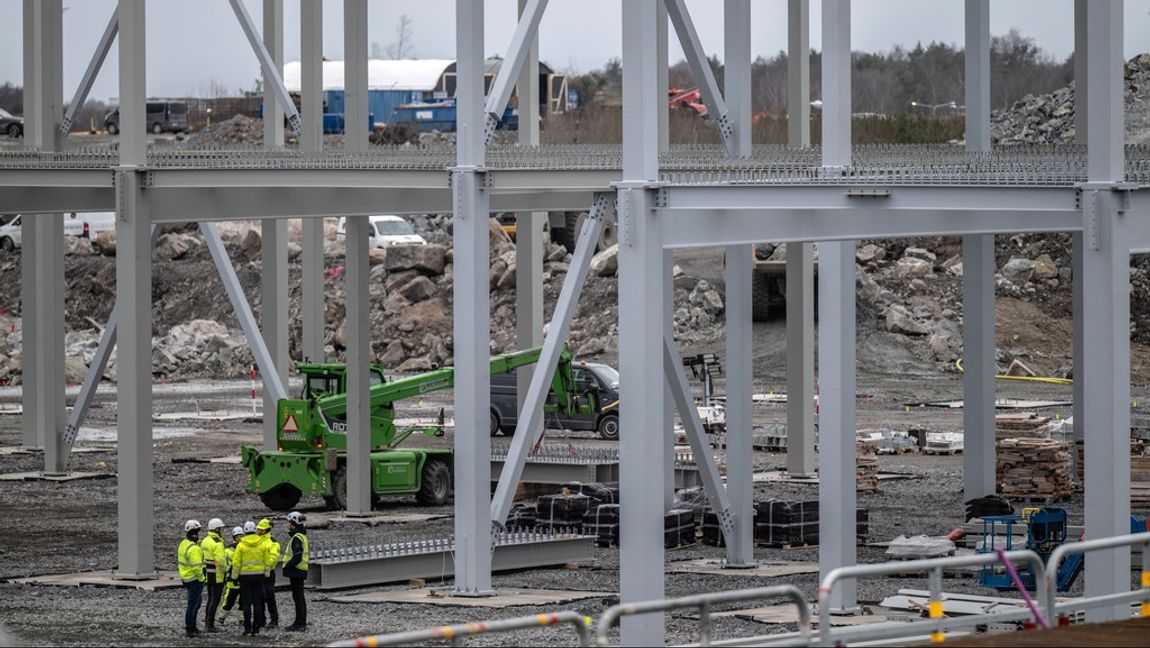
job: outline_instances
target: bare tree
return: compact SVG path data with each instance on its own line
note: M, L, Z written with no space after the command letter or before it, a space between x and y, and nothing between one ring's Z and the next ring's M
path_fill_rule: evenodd
M409 58L414 54L413 37L413 20L406 14L399 16L399 22L396 28L396 40L385 48L389 59L404 59Z
M370 45L370 58L376 60L385 58L385 51L383 47L380 43L376 42L372 42Z

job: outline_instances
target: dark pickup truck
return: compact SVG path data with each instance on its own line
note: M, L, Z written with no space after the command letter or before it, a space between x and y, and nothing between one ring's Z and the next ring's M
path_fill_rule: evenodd
M544 413L544 427L549 428L596 431L602 439L617 440L619 433L619 373L608 365L594 363L576 362L573 367L576 390L580 398L590 398L593 412L568 416L556 413ZM491 397L490 430L493 436L501 431L509 435L514 433L518 418L516 373L511 372L491 375Z

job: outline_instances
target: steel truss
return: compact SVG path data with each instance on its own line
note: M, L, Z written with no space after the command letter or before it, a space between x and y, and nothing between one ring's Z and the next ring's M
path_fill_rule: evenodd
M301 2L305 58L301 150L284 150L280 108L292 112L290 101L270 108L264 148L244 151L148 151L144 137L144 0L121 0L75 96L83 98L114 38L119 40L122 133L118 152L64 148L58 0L24 2L29 125L26 151L0 154L0 212L47 216L65 211L117 210L120 452L119 573L130 578L152 574L150 331L151 234L157 224L263 218L273 234L286 218L307 218L312 280L316 274L317 216L348 216L351 229L383 205L395 213L453 212L457 278L455 303L457 456L474 460L457 462L456 587L460 595L490 591L492 520L500 520L510 482L489 500L486 265L488 261L486 213L586 209L605 192L615 192L620 232L620 367L625 401L619 469L624 497L621 591L624 602L661 598L663 590L661 516L674 466L667 444L671 401L692 412L667 329L669 294L667 249L724 245L728 257L729 356L750 357L746 278L737 272L754 242L798 243L796 292L810 298L810 242L823 245L819 288L824 312L853 313L853 244L859 238L961 235L970 266L964 284L968 370L964 381L971 452L964 458L967 494L979 494L993 484L993 434L985 429L993 400L993 275L991 234L1068 231L1075 235L1076 413L1087 433L1087 534L1096 539L1125 532L1130 474L1121 431L1129 427L1128 254L1150 248L1150 147L1122 145L1122 1L1075 2L1078 87L1078 145L995 149L989 147L989 1L967 0L967 140L965 151L953 146L850 146L850 2L823 0L823 142L811 149L806 122L809 70L804 56L792 55L789 147L750 146L748 101L750 5L748 0L725 0L726 86L720 92L682 0L629 0L621 4L624 33L624 142L622 146L488 146L493 116L501 114L515 80L530 77L544 0L523 0L511 50L489 97L483 94L482 2L457 0L459 146L367 149L365 0L345 0L349 145L340 151L322 150L318 116L320 14L316 0ZM25 218L25 443L48 443L46 459L59 464L63 426L61 281L53 268L59 234L52 218ZM853 317L820 321L824 440L820 494L828 520L853 521ZM723 146L668 147L664 90L667 18L673 22L723 140ZM745 466L732 464L727 485L720 484L707 461L701 477L719 511L727 511L731 564L748 564L746 513L750 486ZM274 90L282 51L282 3L265 0L262 41L249 16L237 14ZM365 259L358 247L349 257L349 356L367 359ZM1110 548L1089 556L1087 595L1125 591L1128 557ZM644 644L662 639L662 616L647 613L623 619L623 643ZM808 390L813 331L806 315L789 334L803 367L795 392ZM791 52L806 52L809 13L807 0L788 2ZM824 573L854 563L853 545L828 541L820 557ZM741 420L751 367L740 365L731 395L732 421ZM281 310L277 249L264 297ZM283 370L282 335L273 333L267 344L271 364ZM854 607L854 591L838 588L827 604L836 610ZM322 353L321 320L307 323L310 354ZM366 417L365 394L348 393L353 416ZM579 291L573 284L560 307L571 311ZM813 469L813 455L796 454L797 468ZM527 454L519 447L512 463L521 472ZM364 476L351 500L364 504ZM1103 619L1117 609L1092 611Z

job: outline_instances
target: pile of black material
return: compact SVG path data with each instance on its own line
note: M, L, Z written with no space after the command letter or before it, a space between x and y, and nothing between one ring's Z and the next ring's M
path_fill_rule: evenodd
M537 526L547 529L577 528L583 525L584 517L590 506L591 498L586 495L561 493L561 494L541 496L536 506L537 514Z
M572 482L563 486L564 490L570 493L586 495L591 499L590 506L593 507L599 504L619 504L619 489L617 484L606 484L599 482Z
M695 512L689 509L671 509L664 514L664 526L665 548L669 549L694 544L696 539Z
M600 504L592 506L583 516L583 533L596 536L596 544L602 546L620 546L620 506L616 504Z
M819 509L817 500L801 501L786 501L773 499L755 503L755 530L754 535L756 542L767 545L780 546L789 546L819 544Z
M705 545L720 547L726 547L725 540L718 516L713 509L708 506L703 512L702 521L702 541ZM757 519L757 511L753 511L753 519Z
M508 513L506 524L506 528L510 529L519 528L534 528L537 524L537 504L516 503Z
M687 509L694 512L696 525L703 523L704 513L707 508L708 499L702 486L687 488L676 491L673 502L673 507L677 509Z
M858 544L866 544L869 540L869 510L860 508L856 510L856 539Z
M982 518L993 515L1009 515L1014 513L1013 507L1007 500L1000 496L996 495L989 495L983 497L972 499L965 503L966 509L966 515L965 520L968 521L974 518Z

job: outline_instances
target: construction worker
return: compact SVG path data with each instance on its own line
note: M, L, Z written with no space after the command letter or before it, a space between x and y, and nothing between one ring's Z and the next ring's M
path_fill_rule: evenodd
M185 629L187 638L197 637L202 634L196 625L196 618L202 602L203 587L206 580L205 564L203 551L199 543L199 538L202 528L200 523L196 520L188 520L185 524L186 538L180 542L177 552L178 570L180 577L187 592L187 601L185 617Z
M266 565L263 595L263 602L266 612L268 623L266 627L271 628L278 628L279 614L274 592L276 577L275 570L280 557L280 544L273 539L272 532L272 522L267 518L263 518L257 525L257 532L260 536L265 546Z
M306 601L304 597L304 583L307 576L309 556L309 550L305 516L293 510L288 516L290 539L284 551L283 558L283 574L289 580L295 612L295 621L285 629L291 631L306 631L307 621Z
M205 631L214 632L220 631L215 627L216 614L220 604L226 578L226 567L225 542L220 532L225 526L222 520L218 518L212 518L207 525L208 534L201 542L205 561L207 581L207 598L205 616Z
M225 561L226 567L223 571L225 578L225 584L222 605L222 612L217 622L222 625L227 619L239 599L240 588L238 579L232 576L231 571L235 548L234 546L225 548ZM233 544L237 545L244 535L243 526L235 526L232 531Z
M257 635L265 620L262 600L264 582L267 570L266 546L262 537L256 533L256 524L248 520L243 527L244 535L234 550L231 571L232 577L238 579L240 590L240 603L244 619L244 635Z

